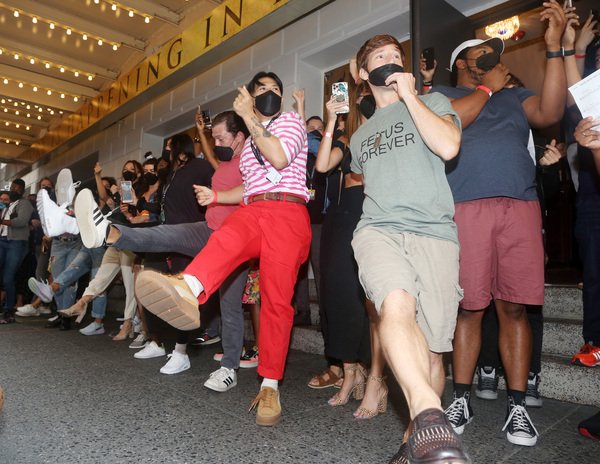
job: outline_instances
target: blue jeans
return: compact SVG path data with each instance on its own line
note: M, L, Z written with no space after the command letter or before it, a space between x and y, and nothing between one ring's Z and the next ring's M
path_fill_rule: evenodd
M82 244L78 235L75 239L69 242L63 242L56 238L53 239L51 250L51 270L52 276L59 276L73 261L79 252ZM56 295L55 299L58 310L67 309L71 307L75 302L76 297L77 285L68 285L61 293Z
M0 237L0 270L2 270L2 276L5 292L5 308L10 312L14 311L15 296L16 292L15 281L15 275L19 268L29 249L27 240L9 240L5 237Z
M67 289L71 288L70 285L77 282L77 280L91 270L91 280L95 277L101 264L106 248L101 247L90 249L82 246L74 260L70 264L61 274L54 278L54 282L61 286L59 290L55 293L55 297L59 296ZM92 317L96 318L103 319L106 313L106 308L107 298L105 290L100 296L94 298L93 303Z
M173 225L162 225L146 228L132 228L114 225L121 233L120 237L111 245L120 249L143 252L172 252L194 257L203 249L213 232L205 222L194 223ZM219 290L222 325L222 343L224 354L221 362L221 366L233 369L238 369L243 344L244 328L243 310L241 301L246 281L248 269L247 262L240 266L224 281ZM218 328L218 318L214 319ZM210 330L210 325L205 329Z

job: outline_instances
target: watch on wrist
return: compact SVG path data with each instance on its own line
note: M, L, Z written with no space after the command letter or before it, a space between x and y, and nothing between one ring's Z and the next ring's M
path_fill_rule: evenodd
M564 49L562 46L560 50L551 52L552 51L546 51L546 58L551 59L549 58L554 58L563 57L564 55Z

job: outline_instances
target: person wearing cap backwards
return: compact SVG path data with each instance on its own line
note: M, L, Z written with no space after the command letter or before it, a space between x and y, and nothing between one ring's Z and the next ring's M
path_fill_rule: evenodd
M453 367L455 399L445 412L456 432L460 434L473 417L470 401L471 386L481 343L481 323L484 310L494 298L499 320L499 346L508 385L508 403L504 427L509 443L527 446L535 445L538 434L525 408L525 398L532 348L532 337L524 305L542 305L544 300L544 257L541 216L535 183L535 168L527 148L530 127L543 128L560 121L566 101L566 80L562 56L571 52L561 48L561 38L566 25L566 17L561 7L553 0L545 3L540 19L549 22L545 35L547 61L541 96L537 96L530 90L516 87L504 88L509 79L509 70L499 62L503 47L502 39L470 40L462 43L452 52L450 68L456 77L456 87L436 86L431 90L449 97L462 122L463 136L459 156L446 166L448 180L454 196L460 251L460 285L464 290L454 340Z
M354 233L352 245L359 268L359 278L369 299L373 301L381 318L379 328L381 344L387 360L406 397L410 412L411 423L405 433L404 442L390 463L469 463L461 442L444 415L441 404L445 378L441 353L451 351L458 304L462 295L458 283L458 264L459 250L452 195L445 174L445 162L456 156L460 147L460 122L448 99L439 94L417 96L414 75L404 72L402 47L394 37L380 34L370 39L361 47L356 58L359 77L369 83L376 105L374 115L360 127L351 138L352 172L364 175L364 194L363 213Z

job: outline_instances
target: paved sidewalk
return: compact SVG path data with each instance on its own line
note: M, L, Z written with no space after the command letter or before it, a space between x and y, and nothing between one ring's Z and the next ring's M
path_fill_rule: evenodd
M4 409L0 414L0 463L9 463L257 463L386 463L397 450L407 422L406 405L397 385L391 380L391 402L386 413L371 420L358 421L351 415L360 403L352 399L346 406L330 407L326 402L335 389L314 390L305 386L310 377L326 368L324 357L296 351L290 353L281 395L284 419L275 427L255 426L255 414L247 411L261 384L255 369L241 369L238 374L238 386L227 392L217 393L203 387L203 383L218 365L211 357L220 349L220 344L202 348L189 347L192 368L181 374L170 376L158 373L167 358L133 359L134 350L128 348L129 341L115 343L105 335L86 337L75 331L44 330L45 318L27 318L15 324L0 326L0 383L5 393ZM510 445L501 431L505 414L505 393L500 391L500 398L494 402L473 399L475 418L463 434L467 450L475 463L599 463L600 443L577 434L577 422L597 412L596 408L546 399L542 408L529 410L540 435L537 447L529 448ZM172 350L175 338L170 334L166 350ZM451 391L447 387L444 404L449 404Z

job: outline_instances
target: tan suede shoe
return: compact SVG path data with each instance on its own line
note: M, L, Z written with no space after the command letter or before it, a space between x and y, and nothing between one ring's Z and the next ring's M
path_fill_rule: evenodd
M269 387L263 387L258 395L251 404L250 410L257 406L257 411L256 424L264 426L272 426L278 423L281 419L281 407L279 399L279 392Z
M174 276L162 274L151 270L145 270L139 273L135 283L135 292L142 305L154 314L174 327L181 330L193 330L200 327L200 314L198 308L198 302L180 273Z

